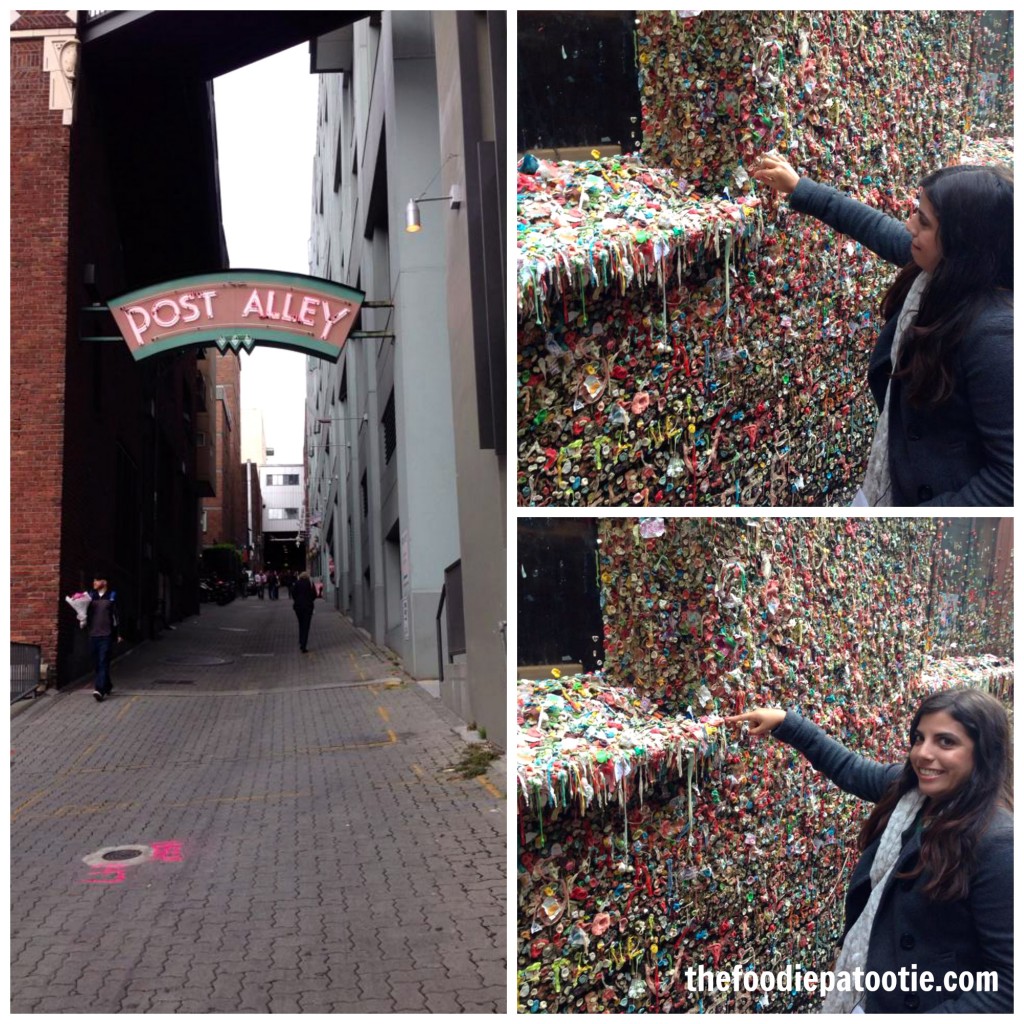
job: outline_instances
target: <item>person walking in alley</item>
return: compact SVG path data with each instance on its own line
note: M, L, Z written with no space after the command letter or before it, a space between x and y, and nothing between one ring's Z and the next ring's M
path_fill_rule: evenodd
M297 616L299 625L299 643L302 653L306 653L310 626L316 597L309 573L304 571L300 575L293 588L293 607Z
M119 618L115 592L109 589L105 575L97 574L93 581L93 587L89 592L91 599L86 612L86 622L95 668L95 682L93 696L100 703L112 690L110 675L110 662L113 648L118 640Z
M267 584L270 600L277 600L279 595L279 578L276 570L271 569L267 576Z
M259 569L255 575L255 581L257 590L257 594L260 600L264 600L264 591L266 583L266 573Z

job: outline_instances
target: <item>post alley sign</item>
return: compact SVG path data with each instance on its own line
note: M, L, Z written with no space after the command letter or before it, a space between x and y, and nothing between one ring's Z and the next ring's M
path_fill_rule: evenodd
M259 270L222 271L180 279L123 295L106 303L136 361L177 348L214 343L223 353L229 349L251 351L256 344L290 349L337 361L366 296L361 291L317 278Z

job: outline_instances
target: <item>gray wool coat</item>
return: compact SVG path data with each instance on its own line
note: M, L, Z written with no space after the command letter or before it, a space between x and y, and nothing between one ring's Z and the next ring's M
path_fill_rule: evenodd
M868 381L880 412L889 415L889 456L894 506L1013 506L1013 323L1012 292L1005 301L994 300L975 321L954 352L954 392L949 400L936 407L915 408L906 400L903 380L892 380L890 409L883 410L899 310L887 321L880 332L869 362ZM884 260L902 266L911 262L911 235L905 223L829 188L802 177L788 200L793 210L811 215L865 246Z
M878 991L867 994L865 1008L867 1013L1011 1013L1013 1009L1013 821L1011 813L999 809L979 841L968 896L962 900L940 903L925 897L922 890L931 876L926 871L913 880L894 877L914 865L920 852L920 836L911 829L904 834L904 845L896 866L888 880L872 926L866 970L881 973L916 967L918 976L929 970L940 987L947 972L997 972L997 992L932 992ZM772 735L803 753L814 767L849 794L876 803L902 771L903 764L884 765L851 752L810 721L790 710ZM881 838L865 849L853 871L846 899L844 936L864 908L871 892L870 869Z

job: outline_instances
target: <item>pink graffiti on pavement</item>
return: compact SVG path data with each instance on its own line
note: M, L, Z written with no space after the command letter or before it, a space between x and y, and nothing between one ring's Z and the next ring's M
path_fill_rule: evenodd
M81 880L87 884L118 884L126 881L126 871L123 867L112 866L110 867L95 867L90 870L90 875L98 875L101 877L91 877Z
M95 866L90 869L90 877L81 881L86 884L119 884L127 881L127 872L124 866L110 865L112 866ZM169 863L179 863L184 861L180 841L159 841L150 844L153 860Z
M153 851L153 859L166 862L182 862L184 858L181 851L181 844L177 841L162 841L151 844Z

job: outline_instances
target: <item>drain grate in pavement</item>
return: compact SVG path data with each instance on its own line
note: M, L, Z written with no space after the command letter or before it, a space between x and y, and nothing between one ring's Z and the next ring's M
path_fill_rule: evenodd
M139 848L127 848L125 849L116 849L106 852L102 855L102 859L106 861L122 861L134 859L139 856Z
M115 862L125 866L146 862L153 858L153 846L137 844L130 845L126 844L119 847L105 847L85 856L82 860L91 867L101 867L105 863ZM109 868L104 871L120 871L120 868Z
M195 685L195 680L181 679L157 679L152 682L157 685Z

